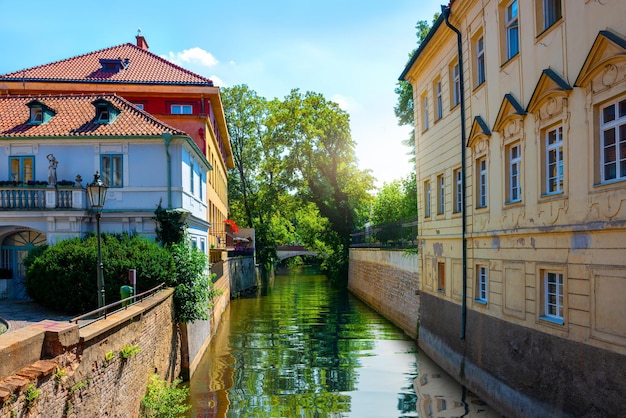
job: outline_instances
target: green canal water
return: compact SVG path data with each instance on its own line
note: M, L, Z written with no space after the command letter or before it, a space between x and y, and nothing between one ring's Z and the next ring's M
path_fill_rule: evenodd
M404 333L346 291L333 288L326 278L313 270L297 269L276 276L272 284L255 295L232 300L220 326L190 383L191 404L190 417L259 417L363 417L492 416L484 404L470 396L430 360L421 355L418 363L417 346ZM436 412L445 410L445 416Z

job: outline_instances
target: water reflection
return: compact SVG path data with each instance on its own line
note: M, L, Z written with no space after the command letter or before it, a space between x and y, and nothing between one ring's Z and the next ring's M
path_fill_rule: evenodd
M348 293L331 287L325 277L308 271L298 271L298 275L277 275L272 286L255 297L233 300L223 317L223 321L190 384L192 408L190 417L418 417L418 404L421 417L430 416L427 411L436 411L442 398L448 406L455 405L446 391L432 392L443 380L439 371L419 371L428 377L422 384L418 377L416 346L405 334ZM415 388L419 391L428 402L418 401Z

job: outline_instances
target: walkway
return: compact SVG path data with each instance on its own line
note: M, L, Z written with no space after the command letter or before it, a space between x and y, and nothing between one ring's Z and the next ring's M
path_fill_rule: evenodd
M9 326L8 332L14 331L18 329L23 328L46 319L61 321L68 321L73 317L65 315L49 309L45 308L34 302L30 301L4 299L0 301L0 318L8 322Z

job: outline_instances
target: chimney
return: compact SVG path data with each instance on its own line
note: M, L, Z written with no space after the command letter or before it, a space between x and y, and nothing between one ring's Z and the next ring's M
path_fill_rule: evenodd
M136 46L142 49L147 51L149 48L147 42L143 36L142 35L140 27L136 36Z

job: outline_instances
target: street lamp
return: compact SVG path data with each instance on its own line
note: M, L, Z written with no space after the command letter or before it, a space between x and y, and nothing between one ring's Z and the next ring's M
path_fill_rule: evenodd
M93 183L87 185L87 191L91 207L95 214L97 227L97 253L98 259L97 276L98 298L98 308L101 308L105 306L105 293L104 278L102 256L100 230L100 218L106 198L106 194L108 187L101 181L99 173L95 172Z

